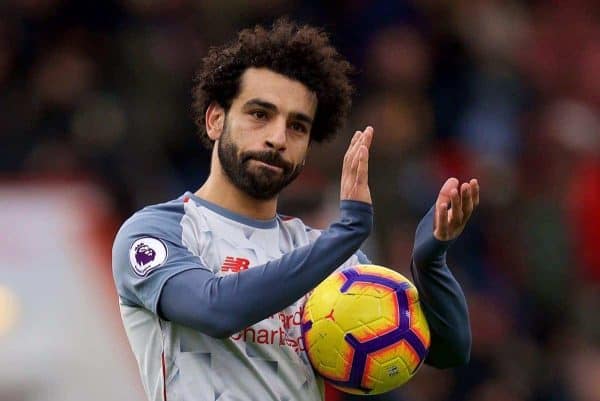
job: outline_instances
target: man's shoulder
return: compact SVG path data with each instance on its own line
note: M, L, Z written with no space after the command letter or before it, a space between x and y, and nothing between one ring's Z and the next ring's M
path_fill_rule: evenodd
M182 219L185 213L184 207L185 197L183 196L165 202L146 206L133 214L126 220L122 224L117 234L117 237L125 235L128 236L139 234L152 236L153 234L161 237L173 235L176 232L181 231L179 227Z

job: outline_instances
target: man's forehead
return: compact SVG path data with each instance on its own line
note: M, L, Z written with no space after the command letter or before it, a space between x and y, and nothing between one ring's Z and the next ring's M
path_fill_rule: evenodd
M281 103L283 100L287 103L297 103L297 107L301 104L311 109L316 108L316 94L303 84L284 75L265 68L249 68L242 74L240 85L239 99L243 102L253 98L260 98L275 104Z

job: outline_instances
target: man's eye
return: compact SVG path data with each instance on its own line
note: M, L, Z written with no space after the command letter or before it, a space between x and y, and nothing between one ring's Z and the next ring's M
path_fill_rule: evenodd
M257 110L258 111L253 111L251 114L257 119L262 120L267 118L267 114L263 111Z
M307 132L307 128L302 124L298 123L292 123L291 127L294 131L303 132L301 133L305 133Z

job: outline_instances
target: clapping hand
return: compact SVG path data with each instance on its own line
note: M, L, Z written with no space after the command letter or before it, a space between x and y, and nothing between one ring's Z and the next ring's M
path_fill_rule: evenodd
M434 234L435 238L441 241L448 241L453 240L461 234L465 227L474 210L479 205L479 185L477 179L471 179L468 183L466 182L459 185L459 180L455 178L449 178L443 185L440 191L435 205Z
M341 180L340 200L354 200L372 204L371 196L368 181L368 173L369 151L373 136L374 131L372 127L368 126L364 131L356 131L344 157Z

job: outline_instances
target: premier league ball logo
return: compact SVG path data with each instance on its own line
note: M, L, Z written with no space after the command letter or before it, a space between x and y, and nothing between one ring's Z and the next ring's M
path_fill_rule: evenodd
M161 240L151 237L146 237L136 240L131 246L129 254L131 266L137 275L141 276L145 276L155 269L161 266L166 262L168 254L167 248Z

